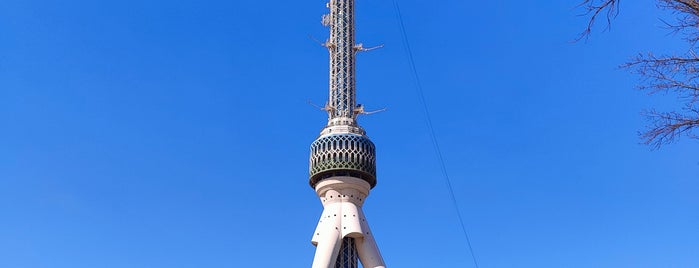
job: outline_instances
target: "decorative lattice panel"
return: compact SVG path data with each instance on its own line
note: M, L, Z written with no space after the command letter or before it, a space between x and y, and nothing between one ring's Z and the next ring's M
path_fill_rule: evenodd
M323 136L312 143L311 148L309 173L311 178L309 183L314 187L316 183L323 179L335 176L350 176L362 179L370 183L371 187L375 186L376 182L376 165L375 146L366 136L347 133Z

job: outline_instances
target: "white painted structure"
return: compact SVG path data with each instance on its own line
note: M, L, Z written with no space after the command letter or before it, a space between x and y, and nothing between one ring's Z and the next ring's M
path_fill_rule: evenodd
M363 212L361 207L370 190L370 186L366 181L352 177L333 177L322 181L316 187L316 191L324 206L324 210L316 228L312 241L317 248L313 264L314 268L334 267L344 238L353 238L359 259L364 267L385 267L384 263Z

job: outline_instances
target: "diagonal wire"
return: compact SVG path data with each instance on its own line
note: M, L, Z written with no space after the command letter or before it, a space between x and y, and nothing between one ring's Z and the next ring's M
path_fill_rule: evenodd
M428 107L426 103L423 91L422 84L417 71L409 41L403 21L402 15L397 0L393 1L400 27L402 36L402 41L407 53L408 58L413 75L417 92L419 97L430 133L431 140L436 154L440 163L441 170L449 190L449 193L454 206L463 232L467 242L468 250L476 267L479 268L477 260L474 253L470 238L458 205L446 167L436 135L433 126Z

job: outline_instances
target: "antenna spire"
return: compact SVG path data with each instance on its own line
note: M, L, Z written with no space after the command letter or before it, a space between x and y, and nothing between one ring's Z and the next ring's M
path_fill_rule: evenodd
M326 43L330 56L330 61L329 98L326 107L329 117L329 125L331 120L341 118L346 119L336 123L347 125L355 125L356 113L356 88L355 67L357 48L355 44L355 33L354 0L332 0L325 6L330 9L330 13L323 17L323 24L329 26L330 30L330 36Z

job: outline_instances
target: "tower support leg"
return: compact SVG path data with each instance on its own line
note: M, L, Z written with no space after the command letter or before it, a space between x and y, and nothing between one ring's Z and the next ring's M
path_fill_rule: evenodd
M366 181L351 177L333 177L320 182L316 187L316 191L323 204L324 209L313 237L312 242L317 247L312 268L357 268L359 259L363 268L386 268L361 207L368 194L370 187Z

